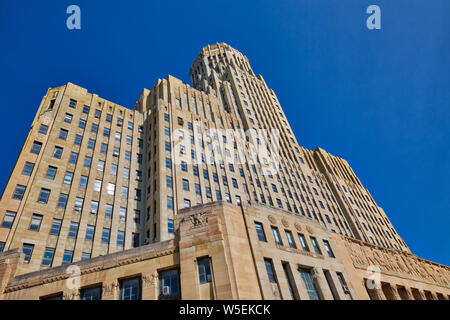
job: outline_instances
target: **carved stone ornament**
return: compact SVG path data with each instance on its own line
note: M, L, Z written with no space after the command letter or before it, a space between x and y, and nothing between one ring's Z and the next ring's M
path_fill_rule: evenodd
M115 292L119 285L117 280L112 283L108 284L104 284L103 287L103 295L105 296L109 296L114 295Z
M289 222L285 219L283 218L281 221L284 227L289 227Z
M156 270L150 275L143 275L142 277L143 285L144 287L148 287L156 285L158 281L158 273Z
M270 216L269 214L268 219L272 224L276 224L277 222L275 218L271 215Z
M306 228L306 229L310 234L314 234L314 229L311 227L307 225Z
M296 229L296 230L301 231L302 229L302 227L300 223L296 222L294 225Z

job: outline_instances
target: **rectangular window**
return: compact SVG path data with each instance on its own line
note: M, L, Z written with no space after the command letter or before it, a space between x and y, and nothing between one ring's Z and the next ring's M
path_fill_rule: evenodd
M98 210L98 205L100 204L96 201L91 200L93 201L91 201L90 213L93 214L97 214Z
M92 159L91 157L85 156L84 162L83 166L87 168L90 168Z
M69 186L72 182L73 176L73 172L66 172L63 183L65 184L69 184Z
M67 203L68 195L66 194L61 193L59 197L57 206L61 208L65 208Z
M61 159L63 151L63 148L57 146L56 145L53 153L53 157L57 159Z
M174 232L174 223L173 219L168 219L168 232L169 234L173 234Z
M4 251L5 243L6 242L0 242L0 253Z
M47 170L46 176L45 176L47 179L54 180L57 170L57 168L52 166L49 166Z
M34 248L34 244L30 244L24 243L22 249L23 255L24 253L24 263L28 264L30 262L31 258Z
M110 195L114 195L115 191L115 184L109 183L108 184L107 189L107 193Z
M48 130L48 126L43 124L41 124L38 132L40 134L46 135Z
M105 216L106 218L110 218L112 217L113 207L111 204L106 204L105 207Z
M110 231L111 230L107 228L103 228L102 235L102 243L107 243L105 244L109 243Z
M34 154L39 154L42 146L42 143L35 141L34 141L30 152Z
M263 227L264 226L260 223L255 221L255 227L257 234L259 242L260 241L264 242L268 241L266 239L265 233Z
M296 248L296 247L291 231L287 230L285 230L286 237L289 245L291 249L292 248Z
M29 228L29 230L34 231L39 231L43 217L42 215L37 214L33 214L32 217Z
M38 203L47 204L50 194L51 190L42 188L40 192L39 198L38 199Z
M119 220L124 221L126 220L127 210L127 208L121 207L119 211Z
M105 161L99 160L98 159L97 167L97 171L103 172L104 170L105 165Z
M199 283L202 284L213 282L212 281L211 269L210 264L210 259L209 257L205 257L197 260L198 269L199 277Z
M173 197L169 196L167 196L167 208L171 210L173 210Z
M183 161L181 161L181 170L184 172L188 172L187 165L187 163Z
M324 246L327 252L329 257L334 258L335 258L334 254L328 241L327 240L323 240Z
M91 254L89 253L82 253L81 261L82 260L87 260L91 258Z
M101 148L100 152L104 154L105 154L107 153L108 145L104 143L101 144Z
M187 179L183 179L182 182L184 192L185 191L189 191L189 181Z
M93 191L99 192L101 191L102 181L100 180L95 180L94 184Z
M82 209L83 203L84 203L84 199L82 198L77 197L75 200L74 210L79 211L83 210Z
M26 187L22 185L17 185L13 195L12 198L18 200L22 200Z
M98 131L98 124L93 123L91 128L91 132L93 133L97 133Z
M305 239L304 235L300 234L298 234L298 238L302 247L303 251L309 252L310 251Z
M273 267L273 264L271 259L269 259L265 258L264 261L266 269L268 276L269 282L272 283L277 284L277 281L275 271Z
M74 141L74 145L76 145L80 146L82 141L82 136L77 134Z
M81 176L80 179L79 187L82 188L86 188L87 184L88 178L87 176Z
M124 198L128 198L128 188L126 187L122 187L121 190L121 197Z
M64 129L60 129L59 138L59 139L64 140L66 140L68 135L68 130Z
M78 229L78 223L76 222L71 222L70 225L68 236L70 238L75 238L77 237Z
M69 107L72 108L76 108L77 102L76 100L70 99Z
M177 268L172 270L162 271L159 274L159 299L164 300L171 300L180 299L181 297L179 281L179 272Z
M8 211L6 211L1 227L4 228L11 229L12 226L14 222L16 216L16 212Z
M110 173L113 175L117 175L117 165L115 164L111 164L111 169Z
M102 286L94 286L96 287L82 288L80 291L80 299L83 300L101 300L102 294Z
M137 278L125 279L120 281L119 290L119 299L122 300L140 300L141 298L141 278L139 277L135 277Z
M52 265L55 249L53 248L46 248L44 254L42 262L42 266L47 267Z
M184 208L189 208L191 205L191 201L188 199L184 199Z
M311 269L299 268L299 272L307 290L310 300L320 300L320 299L316 284L311 274Z
M168 188L172 188L172 177L170 176L166 176L166 187Z
M95 147L95 141L94 139L90 139L88 140L88 144L87 148L93 150Z
M23 175L31 176L31 174L34 168L34 163L26 162L22 172Z
M64 265L72 263L73 255L73 251L65 250L64 253L63 258L62 265Z
M71 152L70 158L69 159L69 163L74 164L76 164L78 156L78 153L74 152Z
M322 254L320 249L316 240L316 238L312 237L310 237L311 243L314 249L315 253L320 254Z
M282 242L279 232L278 228L276 227L271 227L271 228L273 235L275 243L275 244L279 245L283 245Z
M59 235L60 230L62 222L60 219L53 218L52 226L51 227L50 231L50 235Z
M125 234L124 231L118 231L117 234L117 243L116 241L117 246L121 247L125 246L124 245Z
M70 123L72 122L73 116L72 114L66 113L64 118L64 122L71 124Z
M130 169L128 168L124 168L123 171L123 178L128 179L129 179L129 177Z

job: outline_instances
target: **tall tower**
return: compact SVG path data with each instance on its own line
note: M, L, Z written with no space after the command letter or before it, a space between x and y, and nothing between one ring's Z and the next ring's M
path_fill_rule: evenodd
M195 60L190 71L192 87L171 76L159 80L151 90L143 89L133 111L115 104L72 84L50 89L44 97L0 201L0 251L22 247L31 271L115 252L136 246L174 238L174 216L182 208L215 201L226 201L237 205L248 202L277 208L290 215L298 215L314 220L330 231L385 247L409 251L381 208L377 204L346 161L334 156L319 148L313 151L300 147L275 94L267 85L261 75L255 76L246 57L225 43L204 47Z

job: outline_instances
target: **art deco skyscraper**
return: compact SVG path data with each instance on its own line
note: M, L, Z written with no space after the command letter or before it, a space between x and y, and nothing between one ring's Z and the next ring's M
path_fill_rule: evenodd
M22 248L30 271L115 252L141 245L174 238L173 219L179 209L221 199L236 204L245 202L256 203L281 209L292 215L299 215L315 220L330 231L385 247L409 251L381 208L376 203L346 161L319 149L312 151L300 147L273 90L269 88L262 77L254 74L246 57L225 43L204 47L193 63L190 73L192 87L171 76L158 81L152 90L143 89L133 111L113 103L72 84L50 89L44 97L0 201L0 250Z

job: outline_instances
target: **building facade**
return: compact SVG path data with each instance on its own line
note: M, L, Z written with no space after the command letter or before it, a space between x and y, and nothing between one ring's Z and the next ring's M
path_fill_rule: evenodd
M389 298L419 297L448 298L448 267L419 259L412 254L393 226L346 161L318 148L313 151L300 147L273 90L268 87L261 75L255 76L246 57L225 43L204 47L193 63L190 73L192 87L171 76L159 80L151 90L143 90L133 110L118 105L73 84L49 89L42 100L25 142L0 200L0 244L3 297L7 299L82 296L86 291L62 289L64 274L69 266L81 268L81 281L87 289L97 284L102 297L121 298L123 285L139 286L139 298L252 299L344 299ZM367 288L368 272L392 276L382 289ZM163 292L167 286L166 280L178 285L178 294ZM368 256L357 256L351 249L359 245ZM419 267L413 270L403 257L416 261ZM52 285L36 284L47 276ZM147 273L138 272L144 265ZM130 262L116 265L119 260ZM374 272L369 266L379 266ZM273 235L274 245L269 239Z

